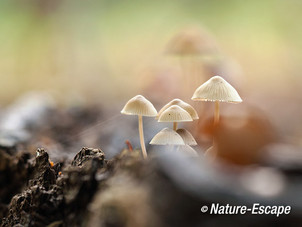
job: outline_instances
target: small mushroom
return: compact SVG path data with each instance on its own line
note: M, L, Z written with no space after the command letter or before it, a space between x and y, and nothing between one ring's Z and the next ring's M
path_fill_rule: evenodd
M188 112L191 116L193 120L195 120L199 119L199 117L195 109L189 104L185 102L180 99L174 99L168 103L163 107L162 108L158 113L157 118L157 120L162 113L164 111L168 108L172 106L172 105L176 105L179 106Z
M145 146L143 130L143 116L149 117L153 117L157 116L157 111L151 102L141 95L137 95L128 101L124 107L121 112L122 114L131 115L136 115L138 116L139 134L140 138L140 142L142 150L143 157L146 159L147 158L147 154Z
M179 129L178 128L176 132L182 137L182 138L185 144L186 145L181 147L183 148L181 150L185 153L192 156L198 156L197 152L190 146L196 146L197 144L196 140L194 138L191 133L187 130L182 128Z
M197 157L198 155L198 154L192 147L188 145L181 146L181 148L182 149L178 150L185 154L190 156Z
M193 120L190 114L185 110L179 106L177 105L172 105L164 111L163 111L159 117L158 122L173 122L173 130L176 131L178 122L184 122L193 121Z
M160 131L160 132L156 134L150 142L151 145L185 145L185 144L182 138L178 133L173 130L169 128L165 128Z
M219 76L214 76L207 81L199 87L196 90L193 95L192 100L197 101L210 101L215 102L215 107L214 122L215 126L219 121L219 102L239 103L243 102L237 91L226 81L221 77Z
M177 129L176 133L177 132L182 138L186 146L187 145L192 146L196 146L197 144L196 140L194 138L191 133L187 130L182 128L178 129Z
M177 149L174 150L176 152L181 152L190 156L198 156L197 152L187 144L184 140L182 136L175 131L169 128L165 128L162 130L154 136L150 143L150 144L155 145L167 145L171 146L172 150L173 150L173 147L177 146ZM190 138L187 142L192 145L192 138ZM182 134L182 132L184 130L180 130ZM188 139L186 135L186 139ZM188 134L186 133L185 133L183 134ZM193 139L195 142L194 138Z

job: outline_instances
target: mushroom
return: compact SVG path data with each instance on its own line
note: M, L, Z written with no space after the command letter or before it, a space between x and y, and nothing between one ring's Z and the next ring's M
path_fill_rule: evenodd
M125 105L121 112L122 114L131 115L137 115L138 117L139 134L140 138L140 142L143 156L146 160L147 154L145 146L143 128L143 116L149 117L153 117L157 116L157 111L151 102L141 95L137 95L128 101Z
M187 130L182 128L178 129L177 129L176 133L177 132L182 138L186 146L187 145L192 146L196 146L197 144L196 140L194 138L191 133Z
M205 32L207 31L201 30L202 29L191 27L193 28L188 28L175 35L172 39L168 44L167 49L167 53L175 55L186 56L195 55L199 55L215 51L217 47L215 43L211 37Z
M198 156L197 152L190 146L196 146L197 144L196 140L194 138L191 133L187 130L182 128L178 129L177 129L176 133L177 132L182 138L185 144L185 145L182 150L183 152L193 156Z
M185 154L189 156L192 156L197 157L198 155L198 154L192 147L188 145L181 146L181 148L182 149L178 150Z
M175 105L179 106L188 112L191 116L193 120L195 120L199 119L199 117L195 109L189 104L185 102L180 99L174 99L168 103L163 107L162 108L158 113L157 118L157 120L162 113L164 111L168 108L173 105Z
M215 102L214 124L216 125L219 121L219 102L239 103L243 102L237 91L226 81L221 77L219 76L214 76L207 81L199 87L196 90L193 95L192 100L197 101L210 101Z
M214 145L210 147L205 151L205 152L204 154L206 158L210 161L212 161L212 162L216 160L217 154L218 153L216 147L214 147Z
M181 136L175 131L169 128L165 128L160 131L160 132L156 134L150 142L151 145L185 145L185 144Z
M185 110L179 106L177 105L172 105L164 111L163 111L159 117L158 122L173 122L173 130L176 131L178 122L184 122L193 121L193 120L190 114Z
M180 151L191 156L197 156L197 152L187 144L186 143L183 139L180 134L169 128L165 128L162 130L154 136L150 143L152 145L161 145L178 146L178 148L174 151ZM190 145L192 142L191 137L190 139ZM181 130L180 130L181 132L183 131ZM178 149L181 148L181 150Z
M184 86L183 84L185 96L189 92L190 92L195 83L199 83L200 73L200 68L202 61L203 57L216 56L218 52L218 48L216 43L209 33L202 28L194 27L190 27L181 31L172 38L168 44L166 49L166 53L175 56L179 56L180 64L181 74L183 78Z

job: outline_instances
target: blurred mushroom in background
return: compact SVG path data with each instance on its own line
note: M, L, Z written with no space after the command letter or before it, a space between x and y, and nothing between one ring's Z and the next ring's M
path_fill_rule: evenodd
M279 138L275 129L266 116L259 111L256 111L251 108L244 107L247 108L246 114L229 116L222 116L219 122L216 126L213 126L213 118L209 118L202 123L200 128L199 134L208 135L209 137L214 136L215 138L215 147L211 148L212 152L216 154L216 160L221 160L230 164L243 165L248 165L258 163L261 161L263 155L262 150L264 147L278 140ZM195 137L198 142L199 136L195 136Z
M196 85L201 83L204 72L203 71L203 66L201 69L203 58L210 58L214 59L219 55L219 51L216 43L212 37L203 29L195 27L191 27L183 30L177 34L172 38L168 44L166 49L166 53L170 55L177 56L179 59L179 64L182 72L182 76L184 84L184 89L182 95L188 94Z

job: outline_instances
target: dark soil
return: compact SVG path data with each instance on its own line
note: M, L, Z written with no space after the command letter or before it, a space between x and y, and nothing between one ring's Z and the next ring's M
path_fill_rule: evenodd
M213 202L219 202L224 203L228 202L249 204L251 201L246 197L230 193L228 184L224 189L209 179L204 179L202 183L209 185L198 185L196 181L195 190L200 186L200 191L196 193L191 186L179 185L180 182L175 181L175 177L183 178L182 175L174 176L165 168L172 163L168 161L166 167L162 166L166 159L155 157L151 160L143 161L138 150L132 151L125 150L118 156L110 160L106 160L102 151L98 149L83 148L75 157L71 163L57 163L51 166L47 152L38 148L36 157L32 157L28 154L24 154L20 157L14 157L1 149L1 182L6 182L5 186L1 188L1 226L200 226L231 225L235 220L237 224L243 224L247 221L253 226L263 226L272 225L277 219L280 224L302 222L300 213L294 213L289 216L282 216L278 218L270 216L219 216L203 214L199 211L202 205L209 205ZM181 183L185 183L185 179L180 179ZM205 174L212 174L208 170Z
M90 109L54 112L47 118L48 126L44 128L40 126L27 129L33 136L30 140L0 145L0 226L88 226L129 227L210 226L302 226L302 155L292 147L283 148L277 145L263 149L263 139L257 144L251 140L252 136L257 142L264 125L258 128L253 127L251 132L248 127L239 133L233 129L232 134L227 127L222 125L218 132L218 154L225 154L224 147L234 152L235 156L229 156L223 161L215 163L201 155L197 157L191 157L178 152L169 152L161 147L150 152L148 160L142 159L140 150L118 150L115 157L106 159L106 150L90 148L83 148L76 153L74 145L84 142L79 138L71 137L60 137L60 133L71 135L80 132L84 127L97 121L100 112ZM291 215L282 215L278 218L272 215L211 215L200 211L202 206L214 203L251 206L256 202L265 205L290 205L292 209ZM262 149L262 153L256 152L257 158L250 156L249 162L253 164L246 165L247 161L238 165L230 164L237 156L247 145L250 153ZM55 150L33 149L35 142L44 140L44 144L55 144L61 153ZM239 141L241 135L240 149L234 150L230 143L225 144L225 132L230 140ZM86 115L85 123L81 126L75 124ZM59 124L57 119L68 119L65 123ZM255 145L248 146L248 142ZM247 137L251 139L244 142ZM126 141L120 141L121 145Z

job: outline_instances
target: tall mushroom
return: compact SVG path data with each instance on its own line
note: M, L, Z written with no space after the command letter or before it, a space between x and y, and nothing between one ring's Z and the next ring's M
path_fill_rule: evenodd
M173 130L176 131L178 122L184 122L193 121L193 120L190 114L185 110L179 106L177 105L172 105L164 111L162 112L158 119L158 122L173 122Z
M198 83L200 76L200 72L198 67L201 59L200 56L211 56L219 51L218 50L217 45L213 39L205 30L198 28L194 27L190 27L183 30L174 36L170 41L167 46L166 52L171 55L179 56L180 60L180 67L182 71L182 75L184 82L185 94L190 91L193 85L192 83Z
M125 105L121 112L122 114L131 115L137 115L138 117L139 134L140 138L140 142L143 156L146 160L147 154L145 146L143 128L143 116L149 117L153 117L157 116L157 111L151 102L141 95L137 95L128 101Z
M219 102L239 103L243 102L237 91L226 81L221 77L219 76L214 76L207 81L199 87L196 90L193 95L192 100L197 101L210 101L215 102L214 124L216 125L219 121Z
M164 111L171 106L174 105L180 106L182 108L190 114L193 120L195 120L199 119L198 114L194 108L189 104L185 102L180 99L174 99L171 101L161 108L161 109L158 113L157 118L157 120L162 113Z

